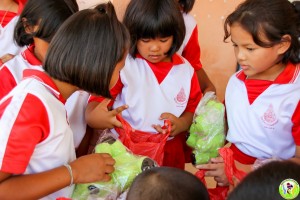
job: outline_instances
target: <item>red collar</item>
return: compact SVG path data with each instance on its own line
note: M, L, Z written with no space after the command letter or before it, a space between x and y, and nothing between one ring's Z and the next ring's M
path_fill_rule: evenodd
M300 65L296 65L290 62L289 62L285 68L273 82L273 83L278 84L284 84L293 83L298 75L300 70ZM242 69L241 71L236 74L236 77L241 80L244 81L246 80L246 76L243 71Z
M35 46L34 45L30 45L27 49L24 50L21 54L25 60L26 60L32 65L38 66L39 64L41 67L42 63L34 54L34 50Z
M25 69L23 72L23 79L29 78L33 78L41 82L47 89L51 91L52 94L60 101L61 101L64 105L66 101L62 96L59 90L56 85L52 79L49 75L42 71L30 69Z

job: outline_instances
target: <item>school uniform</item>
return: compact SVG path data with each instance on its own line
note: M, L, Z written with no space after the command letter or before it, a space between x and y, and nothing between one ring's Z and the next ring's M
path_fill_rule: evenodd
M166 112L171 113L177 117L181 116L183 112L194 112L202 96L197 77L192 66L182 57L176 54L172 58L172 62L168 63L164 62L153 64L138 55L135 59L128 55L124 68L120 72L120 79L122 86L115 86L115 88L121 88L121 90L114 101L113 108L116 108L122 105L126 104L130 107L122 112L122 117L131 125L133 129L154 134L158 134L152 126L154 123L163 126L163 120L159 120L160 115ZM182 135L174 137L170 137L165 146L165 152L163 165L181 168L184 168L185 158L183 148Z
M194 67L195 71L196 71L202 68L202 63L201 65L200 56L201 52L199 43L198 38L198 32L197 23L192 15L186 13L182 13L185 25L186 30L186 34L183 42L180 48L177 52L177 53L181 55L190 62L190 64Z
M17 13L9 12L4 11L6 10L1 10L0 13L0 19L3 19L3 24L0 24L0 39L1 43L0 48L0 58L4 55L9 54L16 55L21 52L22 48L23 47L18 46L14 40L14 29L17 22L20 14L23 9L24 5L26 1L22 0L18 0L20 1L16 1L19 5L18 11Z
M26 69L31 69L40 71L44 71L42 66L42 62L37 58L35 57L34 52L34 45L31 45L23 52L4 64L0 69L0 99L4 97L7 94L22 80L23 76L23 71ZM77 91L72 94L65 104L65 108L67 111L70 124L74 134L74 139L75 147L77 148L84 136L86 129L85 114L85 109L87 104L87 100L89 95L87 92L81 91Z
M26 69L33 69L43 71L42 64L42 63L39 59L35 57L34 52L34 45L31 45L20 54L16 55L13 59L10 60L0 67L0 99L2 98L12 90L22 79L23 75L23 71Z
M295 155L296 145L300 145L300 107L299 103L300 97L300 80L299 76L300 67L289 63L284 70L274 81L256 80L248 80L242 70L233 75L229 81L226 89L225 100L229 130L228 129L227 140L235 145L233 147L234 154L240 156L235 156L236 160L244 164L253 164L256 158L261 159L277 158L287 160Z
M72 131L69 126L66 116L66 112L64 108L65 99L61 95L51 78L41 71L28 69L24 71L24 79L6 96L0 102L0 170L4 172L11 173L15 175L25 174L34 174L49 170L70 162L76 159ZM55 199L58 197L70 197L74 187L67 187L42 199Z

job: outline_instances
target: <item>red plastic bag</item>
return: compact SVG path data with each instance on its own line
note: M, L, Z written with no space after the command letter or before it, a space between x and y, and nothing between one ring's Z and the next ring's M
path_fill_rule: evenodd
M117 119L122 123L123 128L117 128L116 126L115 130L119 133L119 138L122 143L130 150L135 154L140 155L147 156L155 160L158 164L158 165L162 165L164 156L164 147L169 136L170 131L169 130L167 134L162 134L158 133L158 134L149 133L132 129L132 128L129 123L125 121L122 117L118 116L117 115Z
M219 148L219 153L222 158L223 158L225 166L225 173L227 177L230 184L234 186L233 177L235 177L239 180L241 181L246 175L246 173L242 171L237 169L234 163L233 154L232 150L230 148L224 147L220 149ZM209 188L208 190L210 198L210 200L226 200L229 189L229 186L224 187L218 186L215 188ZM206 186L205 175L205 170L198 170L195 174Z

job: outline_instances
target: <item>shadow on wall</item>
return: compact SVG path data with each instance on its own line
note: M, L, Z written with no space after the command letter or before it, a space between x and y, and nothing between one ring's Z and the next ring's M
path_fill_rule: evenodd
M193 10L191 12L198 24L199 36L199 40L201 48L201 61L205 70L217 89L218 99L223 100L226 86L229 78L236 70L236 60L234 56L233 48L230 39L227 44L223 42L223 37L224 33L223 28L223 22L227 15L234 10L237 5L243 1L241 0L196 0ZM111 0L115 6L117 14L120 20L122 20L124 12L129 1L130 0ZM99 3L107 1L108 0L77 0L80 9L91 7Z

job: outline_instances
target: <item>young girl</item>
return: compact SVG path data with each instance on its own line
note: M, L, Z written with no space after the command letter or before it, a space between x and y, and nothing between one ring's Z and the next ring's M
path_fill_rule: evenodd
M194 18L194 17L189 14L193 7L195 2L195 0L178 0L179 5L182 12L185 25L186 29L186 34L183 43L178 51L178 53L188 60L195 70L196 71L200 86L203 93L204 94L208 91L212 91L216 92L216 90L203 68L200 59L200 47L198 39L198 30L197 23Z
M14 39L19 46L29 46L22 53L16 56L0 68L0 99L12 90L22 78L23 69L33 69L42 70L42 64L50 41L57 30L66 19L78 10L78 6L75 0L28 0L28 1L16 24L14 35Z
M289 1L283 0L246 0L232 13L227 18L224 25L225 31L224 41L230 37L234 47L234 51L238 62L242 69L231 77L226 89L225 101L227 114L228 128L227 140L231 143L231 148L233 152L236 166L240 169L248 172L255 161L273 159L292 160L300 164L300 106L299 102L300 94L300 87L299 60L300 46L298 38L300 33L300 21L299 16L294 7ZM222 158L211 159L211 164L198 166L198 168L210 170L205 174L208 176L214 176L219 185L228 185L228 180L224 173L224 166Z
M122 70L118 82L110 92L114 98L113 109L118 108L113 112L117 113L123 110L122 114L123 118L131 125L133 129L153 134L166 133L168 128L171 129L170 137L165 146L163 165L181 168L183 169L185 164L182 140L185 140L184 134L180 134L188 129L191 124L194 111L202 95L196 74L190 63L176 53L181 45L184 38L185 28L182 15L177 6L176 2L169 0L162 1L158 0L132 0L127 7L124 18L124 23L129 30L131 37L130 57L127 57L125 66ZM92 127L101 129L100 124L105 122L99 120L99 104L97 98L91 98L87 110L87 123ZM171 120L171 127L164 128L164 120ZM109 122L105 125L110 126Z
M21 47L16 44L13 39L14 29L15 26L26 1L27 0L1 0L0 3L0 39L1 43L0 48L0 65L1 65L10 59L21 51Z
M0 99L10 92L22 79L24 69L28 69L43 70L42 66L49 43L57 30L65 20L73 14L78 11L78 6L75 0L28 0L28 1L16 25L14 38L19 46L29 46L24 51L3 65L0 69ZM89 94L83 91L76 91L68 100L66 104L66 108L68 112L68 116L74 135L75 148L76 146L77 148L86 130L86 125L84 117L84 112Z
M73 189L73 183L83 183L110 180L109 173L113 172L114 160L107 154L92 154L75 159L75 151L72 132L68 124L64 104L67 98L75 91L81 89L106 97L110 97L109 88L115 84L119 71L123 67L128 46L129 37L125 27L118 20L112 4L108 3L99 5L94 9L83 10L75 14L65 22L51 41L44 65L45 72L29 69L24 70L24 79L6 96L0 102L0 134L1 140L0 161L0 199L55 199L59 197L70 197Z

